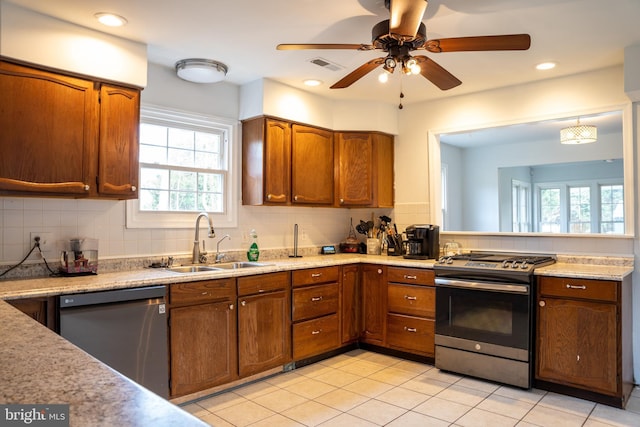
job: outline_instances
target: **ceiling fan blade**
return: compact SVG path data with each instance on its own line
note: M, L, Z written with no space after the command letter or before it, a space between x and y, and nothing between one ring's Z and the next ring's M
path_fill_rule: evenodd
M419 63L421 70L420 74L442 90L448 90L460 85L462 82L438 64L436 62L425 56L413 56Z
M367 62L356 69L331 86L330 89L339 89L348 87L367 74L376 68L380 65L384 63L384 58L377 58Z
M427 50L434 53L445 52L472 51L487 51L510 50L528 50L532 41L528 34L515 34L513 35L503 35L485 36L467 37L451 38L428 40L423 47Z
M277 46L277 50L294 50L317 49L336 49L357 50L361 50L366 51L375 49L375 47L371 45L365 44L279 44Z
M391 0L389 8L390 12L389 31L392 37L402 40L413 39L417 33L427 7L427 0Z

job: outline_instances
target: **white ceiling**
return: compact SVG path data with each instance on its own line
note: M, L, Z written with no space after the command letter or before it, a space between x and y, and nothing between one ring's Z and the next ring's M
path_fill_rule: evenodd
M225 63L229 68L227 81L239 85L261 78L268 78L335 99L367 100L396 103L401 89L405 93L404 104L479 91L531 81L567 75L622 64L624 47L640 43L640 0L430 0L425 15L428 39L466 36L527 33L533 38L529 51L440 53L427 55L464 82L459 87L443 92L420 76L401 77L397 71L386 85L378 83L376 70L348 88L330 90L329 86L366 61L383 55L378 51L367 52L335 50L278 51L274 48L280 43L371 43L371 26L389 17L382 0L94 0L6 0L18 5L77 24L147 44L149 61L173 68L176 61L191 57L212 59ZM115 12L127 18L128 25L112 30L102 26L93 18L95 12ZM340 71L331 71L308 62L318 57L343 66ZM559 64L553 71L537 72L533 66L542 61L554 61ZM325 84L316 88L304 88L302 81L308 78L321 79Z

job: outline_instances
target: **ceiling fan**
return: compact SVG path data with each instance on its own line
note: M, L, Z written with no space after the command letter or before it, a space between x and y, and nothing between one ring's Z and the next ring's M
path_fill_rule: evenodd
M425 50L431 53L473 51L526 50L530 47L531 40L529 34L500 35L448 38L427 40L425 24L421 22L427 7L427 0L385 0L385 7L390 11L390 19L380 22L372 28L372 44L278 44L277 50L326 49L341 49L367 51L372 50L381 50L388 55L371 60L356 69L331 86L331 90L348 87L381 65L386 72L393 73L398 67L406 74L420 74L442 90L447 90L460 85L461 81L430 58L423 55L410 55L413 50Z

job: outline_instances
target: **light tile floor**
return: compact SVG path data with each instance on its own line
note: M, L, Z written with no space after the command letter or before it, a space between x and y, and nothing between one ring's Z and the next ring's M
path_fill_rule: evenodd
M300 426L347 427L389 426L396 427L427 426L490 427L513 426L567 426L603 427L610 426L640 426L640 390L635 389L625 411L584 400L535 389L529 391L442 372L433 366L361 350L355 350L317 363L253 383L182 406L183 408L215 427L240 426L296 427Z

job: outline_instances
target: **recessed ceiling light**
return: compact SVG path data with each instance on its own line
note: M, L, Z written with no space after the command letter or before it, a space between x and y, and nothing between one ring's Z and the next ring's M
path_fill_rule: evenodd
M112 27L119 27L125 25L128 21L124 17L111 13L101 12L94 15L98 21L104 25Z
M322 81L315 79L308 79L303 81L306 86L310 86L313 87L318 86L322 84Z
M536 69L539 70L548 70L552 69L556 67L556 63L554 62L545 62L537 65L536 64Z

